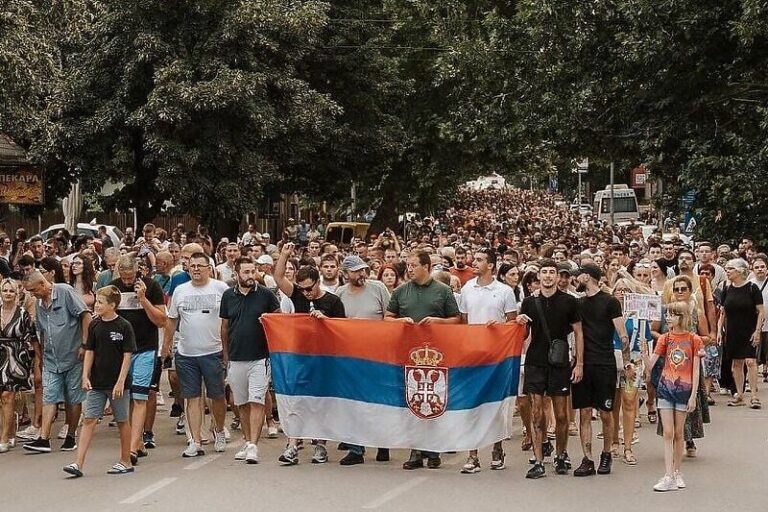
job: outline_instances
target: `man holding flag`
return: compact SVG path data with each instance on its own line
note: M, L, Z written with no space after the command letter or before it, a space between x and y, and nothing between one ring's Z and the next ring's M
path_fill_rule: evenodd
M431 276L431 261L429 253L425 251L415 251L407 257L406 267L410 280L394 290L385 315L385 321L401 322L412 324L461 324L460 312L456 300L450 287L436 281ZM403 465L403 469L411 470L423 467L423 458L428 458L427 467L435 470L441 466L440 454L432 452L412 450L409 459Z

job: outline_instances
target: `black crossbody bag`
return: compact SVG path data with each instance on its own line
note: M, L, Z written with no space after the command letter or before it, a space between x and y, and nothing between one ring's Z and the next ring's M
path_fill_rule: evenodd
M568 367L570 362L569 351L569 347L566 340L558 339L552 339L544 312L540 302L542 298L538 297L535 300L536 307L538 314L541 319L543 329L549 345L548 354L548 364L554 367Z

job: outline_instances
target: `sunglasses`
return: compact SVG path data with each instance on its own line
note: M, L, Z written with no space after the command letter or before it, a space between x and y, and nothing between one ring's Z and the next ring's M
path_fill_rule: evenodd
M683 293L689 291L689 288L687 287L675 287L674 289L673 287L673 292L678 293Z
M317 280L310 285L306 287L303 287L298 285L294 285L300 292L305 293L310 292L314 287L317 283Z

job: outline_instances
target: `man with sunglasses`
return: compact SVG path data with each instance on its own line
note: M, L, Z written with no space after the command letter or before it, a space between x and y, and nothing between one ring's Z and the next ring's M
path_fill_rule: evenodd
M183 397L186 401L186 415L192 438L182 457L197 457L205 454L202 448L203 402L201 390L204 381L214 419L214 449L218 452L224 452L226 444L224 425L226 410L224 375L224 358L219 319L221 298L229 287L224 283L211 278L211 264L207 255L201 251L190 255L188 267L190 281L177 287L173 294L168 310L168 324L165 330L162 357L167 358L170 354L174 334L178 327L178 343L175 359L175 364Z
M296 271L295 284L285 278L286 264L288 259L292 257L295 247L294 243L285 243L282 248L274 272L274 278L278 287L292 302L295 313L307 313L316 318L346 318L344 306L340 298L336 295L321 288L320 281L320 274L314 266L302 266ZM298 439L289 439L288 445L278 460L283 465L298 465ZM326 441L318 440L312 459L313 464L322 464L328 461Z

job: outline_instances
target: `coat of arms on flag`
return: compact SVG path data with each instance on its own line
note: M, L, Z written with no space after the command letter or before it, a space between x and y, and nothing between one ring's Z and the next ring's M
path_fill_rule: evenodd
M439 350L425 346L411 350L409 356L413 365L405 365L406 402L411 412L420 418L427 419L437 418L445 412L448 399L448 368L438 366L443 359L443 355Z

